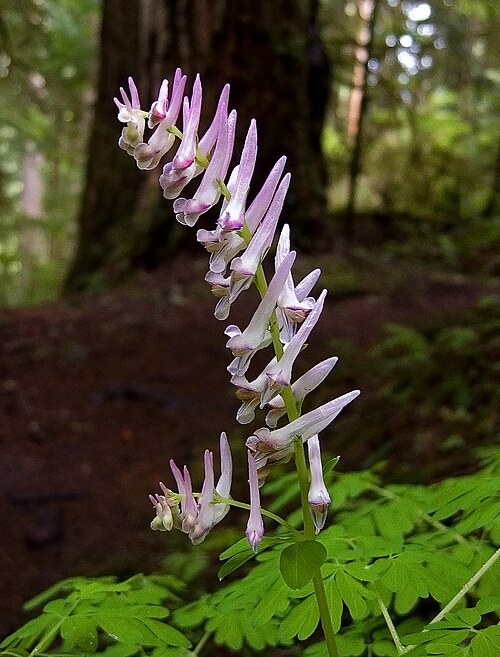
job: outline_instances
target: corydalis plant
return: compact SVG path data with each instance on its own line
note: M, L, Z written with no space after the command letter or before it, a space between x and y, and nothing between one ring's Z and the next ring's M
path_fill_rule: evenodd
M214 315L220 320L227 320L233 302L254 283L262 298L246 329L230 324L225 330L227 346L234 358L227 367L238 398L243 402L235 418L242 424L252 423L257 409L266 410L265 425L254 430L246 441L250 491L250 505L233 501L230 496L232 466L229 445L225 433L221 435L221 476L216 486L212 453L207 450L204 457L205 478L200 493L193 493L190 473L185 465L182 472L172 460L170 465L177 487L177 493L160 483L162 493L150 496L156 515L151 524L151 528L167 531L175 527L186 533L194 544L202 542L212 527L223 519L231 504L250 509L246 533L250 545L255 552L264 534L263 513L286 525L285 521L260 508L259 487L274 464L294 458L300 486L304 527L300 533L290 526L290 544L282 553L281 571L289 587L304 586L304 572L297 578L293 573L293 564L305 559L309 564L305 581L313 581L330 655L337 655L320 569L326 557L323 547L314 537L324 526L330 501L322 476L319 435L360 392L355 390L302 414L302 404L305 396L322 382L337 361L335 357L322 362L293 382L294 363L323 311L326 289L316 298L309 295L321 272L317 268L296 285L292 271L296 254L290 247L290 232L287 224L281 228L274 260L274 273L268 283L261 263L271 249L290 182L290 174L283 175L286 158L281 156L250 203L248 197L257 155L257 128L255 120L251 120L238 164L230 172L237 115L228 109L229 85L223 88L212 123L202 137L198 133L202 102L202 85L198 75L195 80L191 97L183 96L187 78L177 69L169 98L169 84L166 79L149 111L142 110L136 85L129 78L129 93L120 88L121 100L115 98L119 120L125 124L118 144L136 159L139 169L152 169L177 144L175 152L164 166L159 179L165 198L174 199L173 210L179 223L194 227L202 215L222 201L214 228L197 230L197 239L209 253L209 270L205 278L218 300ZM255 353L268 347L274 351L267 365L254 380L248 375ZM200 175L202 180L191 198L180 196L186 185ZM307 468L304 449L305 442L308 446L309 464ZM182 108L182 132L176 124ZM146 142L146 125L153 131Z

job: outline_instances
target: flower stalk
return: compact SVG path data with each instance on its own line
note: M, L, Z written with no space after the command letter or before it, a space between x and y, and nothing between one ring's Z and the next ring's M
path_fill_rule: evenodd
M177 222L191 227L222 199L215 228L199 228L195 238L209 253L209 270L205 278L217 299L214 316L223 321L228 318L233 302L253 284L259 292L261 300L246 329L231 324L225 330L233 360L228 367L237 397L243 402L235 417L242 425L252 422L259 407L266 410L265 426L254 430L246 442L249 479L250 505L230 499L232 462L228 439L223 431L220 438L221 476L215 485L213 453L206 449L204 455L204 481L200 493L193 491L189 470L185 465L182 472L172 460L170 466L179 492L173 491L160 482L162 493L149 496L156 514L151 524L152 529L168 531L175 527L186 533L194 544L200 543L232 506L248 509L250 513L245 534L252 549L256 552L264 533L263 515L288 528L294 541L315 541L326 520L330 499L323 481L319 435L359 393L356 389L302 415L303 400L329 373L338 359L332 357L313 367L296 381L292 381L294 365L321 314L326 296L326 289L316 298L309 296L320 273L317 268L295 286L292 271L296 254L290 247L290 228L285 224L281 230L274 260L274 272L268 284L262 263L272 245L290 182L290 174L284 172L286 157L279 158L251 203L247 202L258 150L257 127L255 119L250 122L239 163L227 176L233 152L237 115L229 106L229 84L222 90L213 120L203 136L198 136L203 93L200 77L196 76L191 97L185 96L186 76L177 68L169 100L169 83L164 79L157 99L148 112L142 111L136 84L129 78L129 94L120 88L121 100L115 98L119 120L126 124L119 141L120 147L133 156L141 169L154 169L178 140L177 151L163 167L160 182L165 198L171 199ZM303 532L298 531L281 518L261 508L259 489L273 465L294 457L303 516ZM322 576L320 570L314 575L313 583L329 657L338 657ZM274 355L257 378L247 377L255 353L271 345ZM202 173L201 182L191 198L180 196L185 186ZM147 142L144 136L146 126L154 131ZM175 124L180 113L183 121L182 130ZM305 457L305 444L308 440L309 468Z

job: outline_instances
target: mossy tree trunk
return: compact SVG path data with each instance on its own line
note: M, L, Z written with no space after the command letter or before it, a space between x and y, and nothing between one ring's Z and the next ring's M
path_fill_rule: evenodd
M240 0L233 2L218 0L131 0L125 5L117 0L104 0L100 58L101 64L94 121L90 142L87 178L79 224L79 243L67 283L68 290L83 289L93 282L119 278L138 267L154 267L166 259L180 240L187 241L175 224L169 203L162 200L157 182L160 170L148 173L137 171L133 160L116 146L120 130L112 98L130 74L137 80L144 107L155 97L162 77L171 77L176 66L181 66L192 80L197 71L203 76L205 122L213 113L219 92L225 82L231 82L231 106L238 109L238 142L240 147L252 116L258 121L260 150L254 182L256 190L278 157L286 153L293 180L283 218L293 225L296 241L304 248L317 248L326 237L328 224L325 213L325 169L320 146L320 138L329 88L329 71L316 24L317 0Z

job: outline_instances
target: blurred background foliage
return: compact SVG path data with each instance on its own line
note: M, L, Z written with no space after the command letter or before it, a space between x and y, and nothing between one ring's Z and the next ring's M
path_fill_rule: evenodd
M330 68L330 91L322 134L322 145L328 172L326 221L332 234L341 234L346 242L366 239L366 226L378 227L386 251L425 261L440 259L446 266L498 276L500 236L499 200L500 172L499 10L497 0L321 0L316 7L322 42ZM101 11L107 0L3 0L0 18L0 243L0 304L9 305L37 303L57 297L76 246L77 220L84 182L86 153L96 89Z
M0 302L11 305L40 302L56 297L72 252L75 233L75 219L82 182L85 144L90 120L96 62L100 0L62 0L55 2L40 0L5 0L0 17L0 80L2 100L0 110Z

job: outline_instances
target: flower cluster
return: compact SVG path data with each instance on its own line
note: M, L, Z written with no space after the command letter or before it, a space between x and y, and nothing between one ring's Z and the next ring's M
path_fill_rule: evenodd
M191 97L184 96L186 76L177 68L169 99L169 82L162 82L158 98L147 112L141 109L139 95L133 80L129 78L129 93L120 88L121 100L115 98L119 120L125 124L119 142L120 147L133 156L141 169L153 169L180 139L175 153L164 166L159 179L165 198L174 199L173 208L178 222L193 227L202 215L222 201L214 228L197 230L197 240L209 252L209 270L205 278L217 300L214 315L220 320L228 319L233 301L255 282L262 299L246 328L231 325L226 328L227 346L233 357L228 369L238 399L242 402L235 418L242 424L252 422L257 408L268 410L264 425L247 438L251 510L246 535L254 550L263 536L258 484L276 462L291 459L296 441L308 442L310 473L309 502L316 530L323 526L330 500L323 481L318 433L329 425L345 406L359 394L357 389L300 416L298 412L306 395L320 384L335 365L337 358L327 358L293 382L294 363L321 314L326 296L325 289L316 298L310 295L320 273L317 268L296 284L292 272L296 254L290 247L290 233L288 225L281 227L274 259L274 274L267 285L261 264L272 245L290 181L290 174L284 174L286 157L279 159L249 204L248 197L257 155L257 125L251 120L238 164L230 171L237 117L236 110L229 111L229 84L222 91L213 120L202 137L198 133L202 103L202 85L198 75L194 82ZM150 497L157 514L151 528L165 530L176 527L187 533L194 544L202 541L210 529L223 518L229 507L219 500L229 497L231 473L231 459L227 438L221 434L221 478L215 487L212 452L205 451L205 479L201 493L194 496L188 469L181 472L172 461L171 469L179 491L175 493L160 484L164 494ZM254 355L272 343L275 355L255 379L247 377ZM199 175L202 179L192 195L180 196L185 187ZM144 136L146 125L153 131L147 143ZM278 422L288 413L288 423L278 428ZM182 133L176 125L182 107ZM290 413L287 397L293 399L294 412Z

